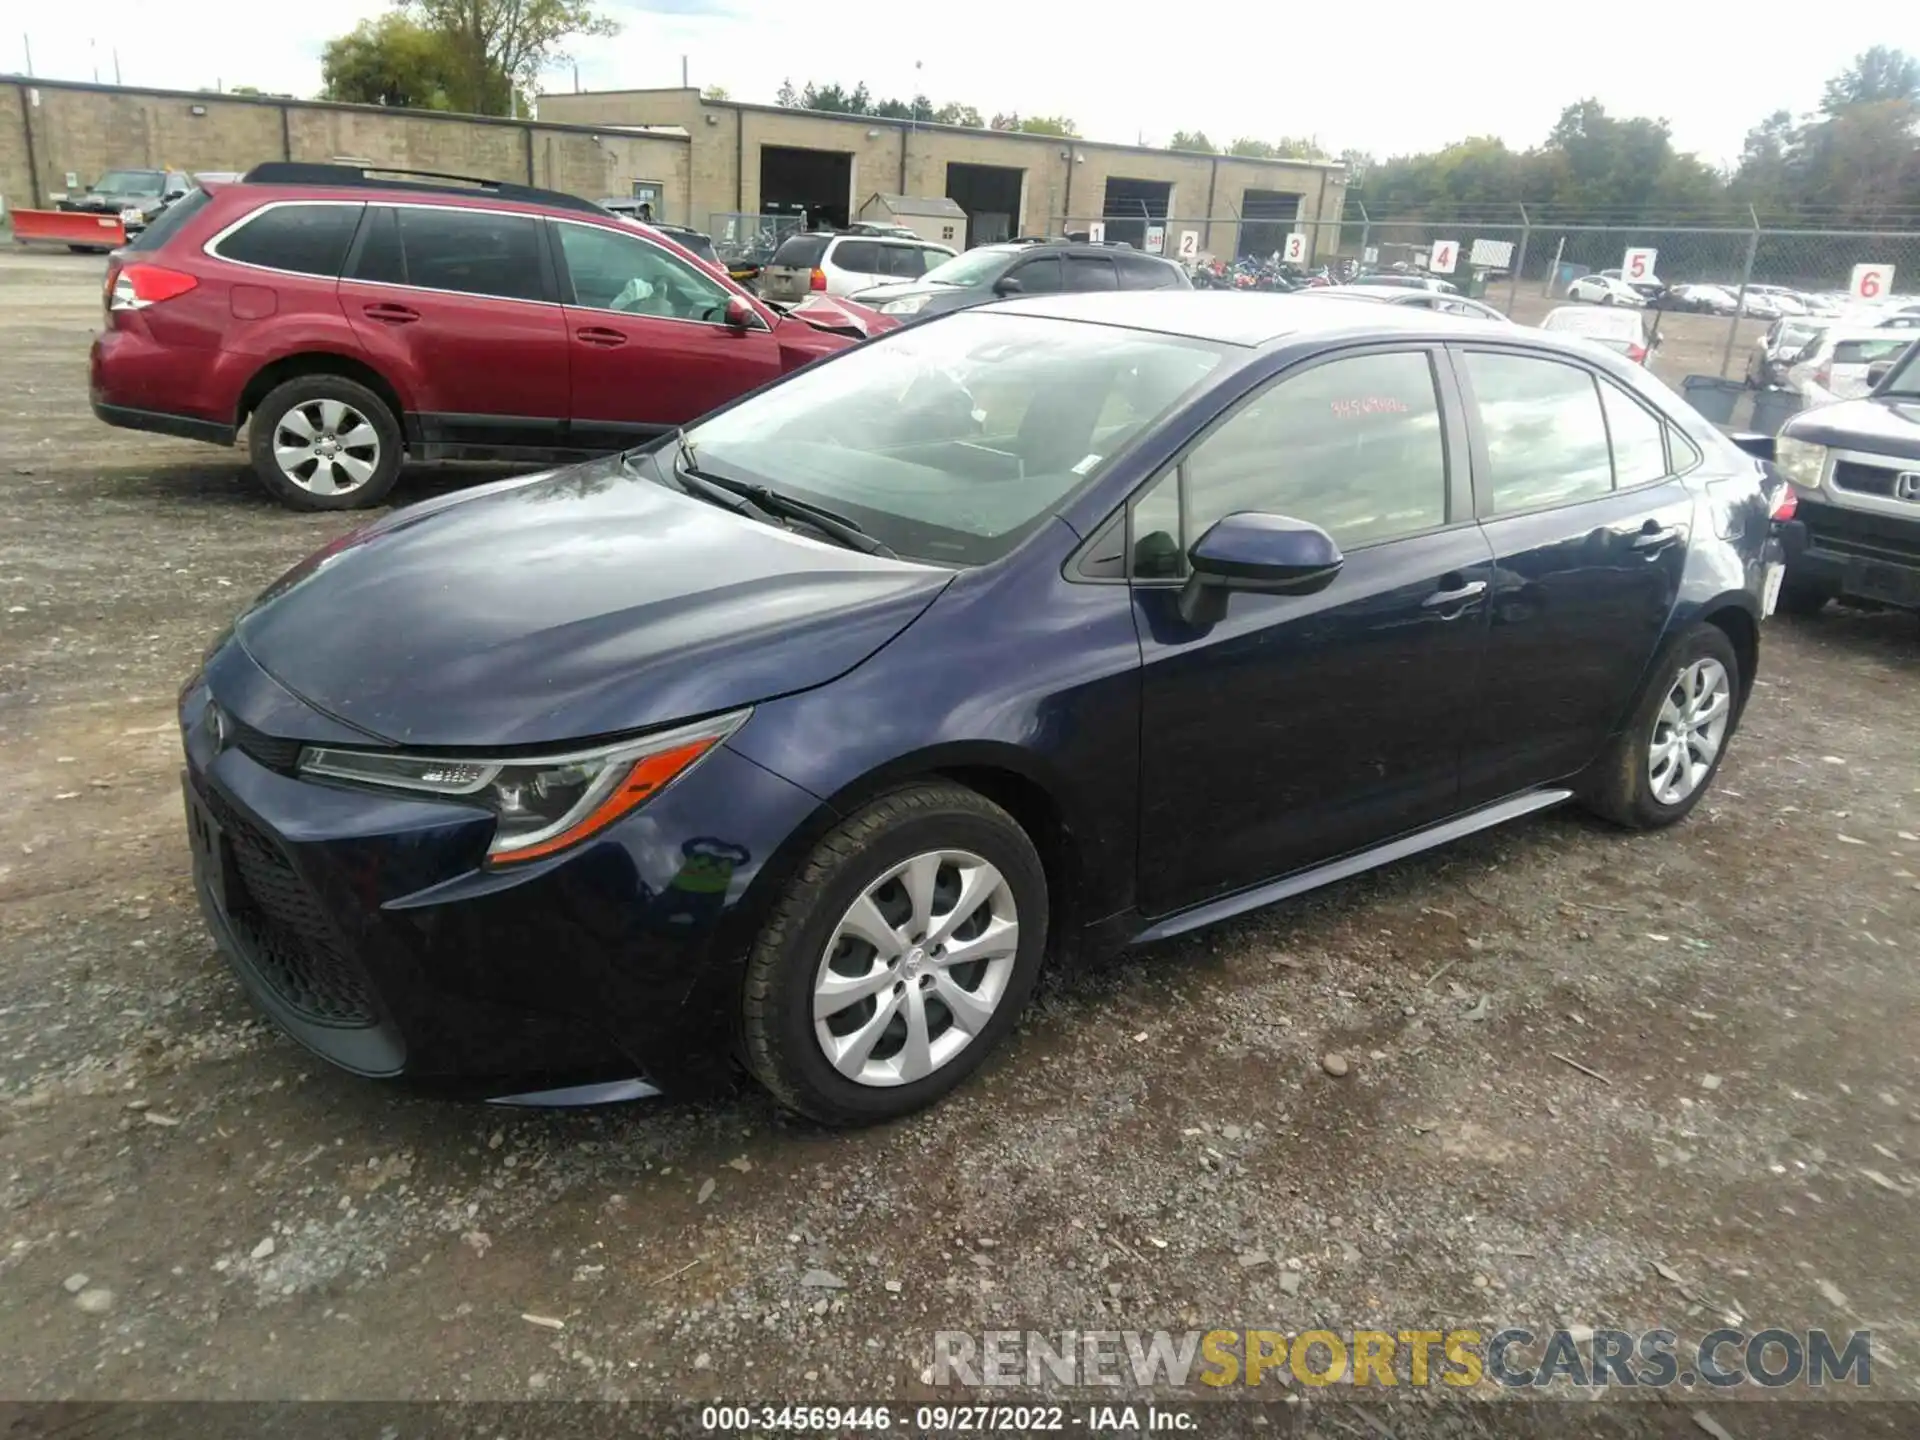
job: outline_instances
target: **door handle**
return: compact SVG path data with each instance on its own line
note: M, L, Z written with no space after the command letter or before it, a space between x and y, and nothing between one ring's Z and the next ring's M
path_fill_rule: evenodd
M1652 555L1681 539L1681 529L1675 525L1669 527L1644 530L1636 535L1632 543L1634 549Z
M623 332L605 327L588 326L579 328L575 333L577 338L585 343L608 348L620 346L627 343L627 337Z
M406 306L389 303L376 303L364 306L364 312L369 318L383 323L396 324L405 324L417 321L420 317L418 312Z
M1473 580L1452 589L1438 591L1429 596L1422 602L1423 608L1431 610L1443 610L1456 606L1463 607L1469 602L1485 593L1489 587L1485 580Z

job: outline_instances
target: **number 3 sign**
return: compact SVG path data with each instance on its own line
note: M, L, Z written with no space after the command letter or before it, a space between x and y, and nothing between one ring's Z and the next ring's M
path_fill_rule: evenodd
M1303 232L1290 232L1286 237L1282 256L1284 263L1297 265L1304 264L1307 258L1307 238Z
M1896 267L1889 264L1857 264L1852 268L1849 291L1856 298L1864 300L1878 300L1891 292Z

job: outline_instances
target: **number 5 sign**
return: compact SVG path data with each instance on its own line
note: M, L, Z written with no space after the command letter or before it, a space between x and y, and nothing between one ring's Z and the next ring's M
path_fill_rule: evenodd
M1307 238L1303 232L1291 232L1287 235L1282 256L1284 263L1297 265L1304 264L1307 258Z
M1890 264L1856 264L1852 269L1849 290L1853 297L1864 300L1878 300L1891 292L1896 267Z
M1624 253L1622 272L1622 278L1628 282L1644 280L1654 275L1657 256L1657 250L1652 248L1628 248Z
M1458 242L1454 240L1435 240L1432 245L1429 260L1429 271L1440 274L1452 274L1455 269L1458 251Z

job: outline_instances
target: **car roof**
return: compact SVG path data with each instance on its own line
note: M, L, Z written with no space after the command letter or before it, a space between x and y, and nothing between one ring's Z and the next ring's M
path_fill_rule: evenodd
M1231 292L1200 290L1074 292L1017 298L993 306L996 311L1126 327L1255 349L1281 339L1325 332L1425 333L1458 337L1472 332L1461 327L1483 327L1486 335L1512 339L1512 327L1459 316L1440 316L1413 306L1377 304L1365 307L1308 292Z
M1539 328L1546 329L1549 322L1564 319L1575 323L1553 327L1555 332L1569 334L1622 333L1631 332L1645 334L1639 310L1608 307L1570 305L1557 307L1544 316Z

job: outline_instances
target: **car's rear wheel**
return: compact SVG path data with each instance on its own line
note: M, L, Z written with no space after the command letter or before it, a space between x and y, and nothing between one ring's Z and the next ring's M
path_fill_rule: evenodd
M1737 724L1742 686L1738 658L1725 631L1703 622L1672 640L1656 661L1630 721L1597 768L1584 802L1600 816L1631 829L1659 828L1684 818L1710 786Z
M883 795L824 837L790 883L750 956L743 996L743 1047L749 1068L783 1105L831 1125L865 1124L902 1116L943 1096L975 1069L1015 1022L1030 993L1047 943L1048 892L1044 869L1031 840L1009 814L977 792L949 783L924 783Z
M317 374L296 377L276 387L256 406L250 422L249 449L254 474L284 503L301 510L339 510L361 508L379 503L395 483L404 453L399 425L386 403L369 388L338 375Z

